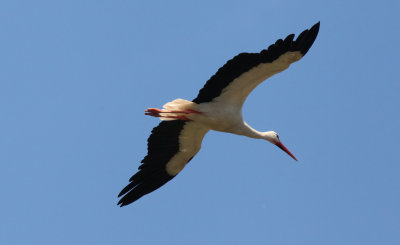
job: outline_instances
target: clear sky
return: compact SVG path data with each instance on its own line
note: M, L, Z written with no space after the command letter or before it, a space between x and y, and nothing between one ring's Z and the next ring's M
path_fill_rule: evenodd
M175 244L305 244L309 245L400 244L400 132L400 77L399 73L400 37L399 1L341 1L279 1L275 0L219 1L47 1L0 1L0 244ZM297 34L321 20L320 33L314 45L303 59L261 85L250 95L244 107L244 115L247 122L260 131L277 130L282 141L300 161L295 161L268 142L223 133L211 132L206 135L200 152L177 177L160 189L123 208L117 206L117 194L124 187L146 153L146 140L152 128L158 124L158 119L144 116L143 111L149 107L158 107L176 98L193 99L208 78L229 59L241 52L258 52L291 33Z

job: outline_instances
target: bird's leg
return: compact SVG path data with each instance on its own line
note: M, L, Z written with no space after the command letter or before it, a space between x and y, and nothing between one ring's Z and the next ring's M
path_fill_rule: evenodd
M178 111L173 111L163 110L156 108L147 108L149 109L145 110L145 115L147 115L155 117L159 117L175 119L182 120L191 120L189 119L183 115L160 115L162 112L162 114L166 113L183 114L198 114L202 113L194 110L192 110L190 109Z
M160 113L162 113L162 110L155 108L147 108L149 109L145 110L145 115L147 115L155 117L160 117Z
M163 110L156 108L149 108L145 110L146 115L148 113L152 114L167 113L175 113L192 114L201 114L201 112L194 110L190 109L184 110L168 111L170 110Z

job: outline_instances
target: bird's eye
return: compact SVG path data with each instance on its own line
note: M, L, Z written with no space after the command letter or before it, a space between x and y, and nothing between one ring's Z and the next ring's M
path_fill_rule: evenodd
M277 134L276 135L276 136L279 140L279 135Z

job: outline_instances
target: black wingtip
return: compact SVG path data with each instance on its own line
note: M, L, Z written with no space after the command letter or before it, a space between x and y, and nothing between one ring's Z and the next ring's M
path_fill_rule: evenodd
M117 205L121 207L123 207L130 204L135 201L141 197L141 195L137 195L138 194L137 193L129 193L123 197L118 201ZM137 194L136 195L135 195L133 194ZM130 194L132 195L129 195Z
M320 25L320 21L319 21L315 24L308 30L303 31L296 40L296 45L299 50L302 53L303 57L308 51L311 47L316 39L316 38L318 34Z
M315 36L318 34L320 26L320 21L317 22L317 23L313 25L310 29L310 33L315 33Z
M132 183L130 183L118 194L118 198L124 195L132 189L133 189L136 184L131 182Z

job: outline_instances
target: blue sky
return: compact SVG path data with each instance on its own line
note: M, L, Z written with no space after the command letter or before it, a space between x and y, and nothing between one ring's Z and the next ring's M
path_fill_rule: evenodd
M398 157L399 146L400 105L399 44L400 40L399 1L147 1L1 1L0 6L0 176L0 189L2 196L0 207L0 244L314 244L400 244L400 167ZM146 140L158 119L143 116L143 110L149 107L158 107L176 98L193 99L208 78L229 59L241 52L257 52L291 33L298 34L318 21L322 21L319 36L307 55L284 72L275 76L258 87L249 97L244 107L245 121L260 131L274 130L299 161L295 161L271 144L239 136L213 132L207 133L200 152L178 176L162 188L144 197L132 205L122 208L116 206L118 192L124 187L146 153Z

